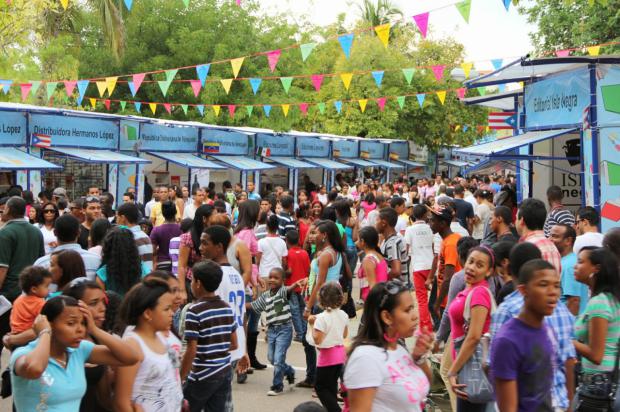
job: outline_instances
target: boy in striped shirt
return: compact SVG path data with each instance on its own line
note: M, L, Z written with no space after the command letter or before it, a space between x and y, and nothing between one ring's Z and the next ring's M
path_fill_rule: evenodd
M193 275L191 285L192 292L197 300L188 310L186 315L184 336L187 341L187 348L182 360L181 373L181 379L187 379L184 389L184 397L189 402L190 411L215 410L220 411L225 409L226 402L232 389L231 382L231 352L238 347L236 330L238 326L233 310L215 293L223 279L223 272L220 266L213 261L207 260L195 264L192 269Z
M288 287L284 285L285 273L281 268L275 268L270 271L268 279L269 290L260 295L257 299L249 304L250 308L257 313L266 312L268 347L268 358L274 367L274 373L272 385L267 394L269 396L276 396L283 393L283 378L285 377L290 385L295 383L295 371L290 365L286 364L286 353L291 344L293 335L292 317L288 300L288 294L305 284L306 279L300 280Z

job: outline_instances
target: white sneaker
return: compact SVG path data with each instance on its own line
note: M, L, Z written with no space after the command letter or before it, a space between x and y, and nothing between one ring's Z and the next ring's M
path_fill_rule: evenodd
M277 396L283 393L283 389L279 389L279 390L271 388L267 393L267 396Z

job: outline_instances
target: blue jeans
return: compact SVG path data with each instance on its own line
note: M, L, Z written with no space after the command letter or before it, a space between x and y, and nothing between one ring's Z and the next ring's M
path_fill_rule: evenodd
M272 389L278 390L283 388L283 382L284 376L294 375L295 371L290 365L286 364L286 357L287 351L291 344L293 331L292 323L289 323L281 325L270 325L267 330L268 346L268 358L274 367L274 372Z
M296 337L301 341L306 332L305 321L303 318L303 313L305 306L304 298L301 294L296 292L292 292L289 298L289 305L292 317L293 325Z
M215 377L207 378L200 381L188 381L185 386L183 393L185 398L188 402L190 412L200 412L204 411L209 412L218 412L224 410L228 396L232 392L231 375L228 371L222 375L219 375Z
M224 412L233 412L234 408L234 406L232 396L232 390L228 392L224 408ZM237 368L238 360L236 360L231 362L231 367L229 377L231 383L233 379Z

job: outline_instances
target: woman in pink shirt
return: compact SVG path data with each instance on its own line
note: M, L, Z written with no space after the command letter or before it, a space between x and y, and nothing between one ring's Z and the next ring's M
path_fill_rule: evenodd
M371 226L367 226L360 229L356 245L365 255L361 263L358 274L361 283L360 290L361 298L365 301L369 292L377 283L386 282L388 279L388 268L387 263L380 251L378 246L379 236L377 230Z

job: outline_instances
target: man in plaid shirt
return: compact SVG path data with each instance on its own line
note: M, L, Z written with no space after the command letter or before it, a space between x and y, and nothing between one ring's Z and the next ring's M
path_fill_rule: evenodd
M545 237L543 229L547 214L546 208L543 202L537 199L529 198L523 201L518 212L516 226L517 230L521 237L520 242L530 242L537 246L540 250L542 255L542 259L551 263L560 274L561 272L561 255L552 241Z

